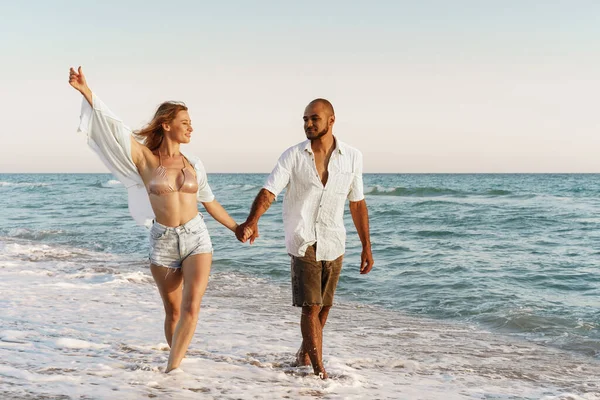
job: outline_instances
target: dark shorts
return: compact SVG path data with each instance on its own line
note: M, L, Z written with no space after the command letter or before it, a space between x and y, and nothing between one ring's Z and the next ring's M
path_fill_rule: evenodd
M293 296L293 305L298 307L314 305L327 306L332 306L335 291L339 278L342 267L342 263L343 255L332 261L316 261L316 244L308 247L304 257L299 257L291 256L291 273Z

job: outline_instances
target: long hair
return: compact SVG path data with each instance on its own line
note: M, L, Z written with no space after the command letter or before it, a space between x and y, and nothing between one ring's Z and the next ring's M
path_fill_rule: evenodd
M164 138L163 123L171 123L175 118L178 112L183 110L188 111L187 106L182 102L168 101L161 104L158 108L151 122L146 126L140 130L133 133L140 139L143 140L143 144L152 151L153 151L159 148Z

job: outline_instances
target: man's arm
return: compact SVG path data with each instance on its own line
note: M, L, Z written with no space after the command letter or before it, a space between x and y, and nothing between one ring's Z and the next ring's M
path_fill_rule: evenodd
M357 230L362 246L360 273L362 274L366 274L370 272L374 263L372 255L370 238L368 212L366 202L364 199L356 202L351 201L349 204L353 222Z
M256 197L252 205L250 213L246 221L238 226L236 230L236 237L242 242L246 242L249 238L252 245L254 241L259 235L258 232L258 221L263 214L268 210L275 198L275 195L263 187ZM252 231L252 235L250 236L245 235L246 228L248 228Z

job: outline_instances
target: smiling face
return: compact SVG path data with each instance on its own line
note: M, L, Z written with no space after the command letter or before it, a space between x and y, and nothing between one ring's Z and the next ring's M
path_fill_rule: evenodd
M319 101L313 101L306 107L303 118L304 122L304 128L307 139L312 141L320 138L331 132L335 119L332 110L326 103Z
M191 134L193 130L191 122L191 119L187 110L180 110L176 115L176 116L171 122L167 124L163 124L163 128L165 136L171 140L180 143L189 143L191 139Z

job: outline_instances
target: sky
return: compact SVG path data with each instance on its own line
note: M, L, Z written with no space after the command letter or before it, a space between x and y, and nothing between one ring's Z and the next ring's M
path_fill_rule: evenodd
M185 1L175 2L108 0L100 2L38 0L0 3L0 107L2 119L0 134L0 173L41 172L107 172L77 129L82 96L68 85L68 67L81 65L92 90L134 130L149 122L158 105L165 100L180 100L188 105L194 128L192 143L182 149L201 157L208 172L270 172L282 151L305 139L302 124L304 106L317 96L329 99L336 109L335 137L363 151L365 173L428 173L600 172L600 1L469 1L465 0L377 1Z

